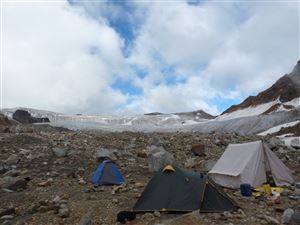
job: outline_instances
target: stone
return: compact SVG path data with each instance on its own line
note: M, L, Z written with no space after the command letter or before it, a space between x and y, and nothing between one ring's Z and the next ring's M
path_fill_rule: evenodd
M55 204L58 204L61 200L62 199L58 196L54 196L56 197L51 201Z
M269 140L269 141L268 145L270 149L274 150L275 149L279 147L279 146L283 146L284 145L283 140L282 142L279 138L273 137Z
M11 220L15 217L12 215L5 215L1 217L0 220Z
M147 152L144 148L143 150L137 153L137 156L141 158L147 158L148 154L147 156Z
M60 206L58 213L60 217L65 218L69 217L70 213L70 212L66 205L64 204Z
M53 156L54 154L55 156L61 158L59 157L64 157L68 154L67 153L66 149L55 147L53 148L52 149Z
M135 183L134 186L136 188L140 188L144 187L144 184L137 182L139 183Z
M297 138L293 139L291 141L291 147L292 147L296 149L300 149L300 140Z
M12 225L11 221L7 220L6 220L2 223L0 224L2 225Z
M168 165L173 164L174 160L174 159L173 155L165 150L164 149L162 146L153 148L153 145L151 150L150 148L150 152L148 158L148 166L150 171L152 172L156 171L157 172L164 168L164 167Z
M199 145L193 145L191 148L191 150L195 156L199 156L201 157L206 156L206 152L205 145L201 144L197 144Z
M38 186L42 187L46 187L51 185L51 183L53 180L54 179L50 178L48 180L38 183Z
M292 216L291 220L291 224L298 225L300 224L300 212L295 212Z
M25 189L27 185L27 181L25 179L18 177L13 177L7 176L0 179L0 187L2 188L11 190L16 191L20 190Z
M87 213L81 217L81 219L78 225L92 225L92 222L91 213L89 212Z
M273 224L271 225L276 224L280 224L280 222L275 218L270 216L264 215L264 219L269 223L267 224Z
M203 167L203 171L207 171L206 172L211 170L214 166L216 163L216 161L212 160L207 160L203 162L203 166L201 167Z
M158 219L161 215L159 211L154 211L154 213L153 213L155 217L158 217Z
M8 208L6 209L0 210L0 217L7 215L12 215L16 213L15 208Z
M3 174L10 170L10 167L8 165L1 163L0 164L0 174Z
M5 160L5 162L6 164L11 165L16 164L20 161L20 157L18 155L12 154Z
M291 220L293 215L294 215L294 210L290 208L289 208L285 210L283 214L281 219L281 223L285 224L289 224Z
M117 159L117 150L109 150L104 148L100 148L98 149L97 149L95 153L95 157L98 161L109 160L116 161Z
M197 164L197 158L191 158L187 159L187 161L185 163L185 168L192 168L196 166Z
M155 220L155 216L151 213L146 213L144 214L143 214L141 218L142 218L143 221L151 221Z
M166 225L204 225L204 223L202 219L201 220L200 215L198 211L194 211L196 212L189 213L184 215L170 220L163 224Z
M118 199L112 199L112 202L116 204L119 202Z

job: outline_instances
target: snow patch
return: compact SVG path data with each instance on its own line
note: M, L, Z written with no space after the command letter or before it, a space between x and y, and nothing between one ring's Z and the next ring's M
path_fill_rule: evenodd
M298 139L300 142L300 137L285 137L280 139L285 143L286 146L291 146L291 141L294 139Z
M300 120L296 120L298 121L288 122L290 123L281 124L277 126L271 128L265 131L258 134L258 135L262 136L266 136L266 135L275 133L281 130L281 128L291 127L297 125L299 122L300 124Z
M300 97L296 98L288 102L284 103L286 105L290 105L295 107L299 107L300 105Z
M231 113L227 113L216 118L216 120L221 121L225 120L229 120L244 117L246 117L259 115L263 113L269 109L271 107L276 104L280 103L279 99L276 100L268 103L267 103L259 105L252 107L250 107L232 112Z

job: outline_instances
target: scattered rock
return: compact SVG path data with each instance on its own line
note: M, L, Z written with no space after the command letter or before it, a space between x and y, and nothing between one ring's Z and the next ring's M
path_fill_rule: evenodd
M154 214L150 213L147 213L143 214L141 218L142 218L143 221L151 221L155 220L155 218Z
M197 158L191 158L187 159L187 160L184 165L185 165L186 168L192 168L196 166L197 164Z
M291 220L293 215L294 215L294 210L290 208L289 208L285 210L283 214L281 219L281 223L285 224L289 224Z
M202 157L206 156L206 150L205 145L201 144L197 145L193 145L191 149L191 151L195 154L193 155L198 156Z
M0 174L3 174L9 170L10 170L10 167L9 166L5 164L0 162Z
M18 155L12 154L5 160L5 163L9 165L13 165L14 163L14 165L18 163L20 161L20 157Z
M116 150L109 150L104 148L100 148L96 150L95 157L99 162L105 160L109 160L116 161L117 159L117 154Z
M154 213L153 213L155 217L158 217L158 219L161 215L159 211L154 211Z
M9 209L0 210L0 217L7 215L12 215L16 213L15 208L7 208Z
M275 149L285 144L279 139L280 138L272 137L269 141L268 145L270 149L274 150Z
M293 139L291 141L291 147L292 147L296 149L300 149L300 140L297 138Z
M59 209L58 213L60 217L65 218L69 217L70 213L70 212L66 204L61 204Z
M172 154L166 151L162 146L157 147L153 145L150 148L150 152L148 158L148 165L149 169L152 173L154 171L159 171L163 168L168 165L173 164L174 160L174 158Z
M86 213L86 214L82 216L80 221L78 225L92 225L92 220L91 213Z
M292 216L291 220L291 224L295 225L299 225L300 223L300 212L295 212Z
M50 178L45 181L38 183L38 186L43 187L45 187L51 185L51 183L53 180L54 179Z
M265 220L270 224L273 224L271 225L276 224L280 224L280 223L276 218L266 215L264 215Z
M0 220L11 220L15 217L12 215L5 215L1 217Z
M18 177L11 177L7 176L0 179L0 187L3 188L15 191L21 190L25 189L27 185L27 181L25 179Z
M53 154L57 157L65 157L67 155L67 151L66 150L62 148L55 147L53 148L52 149Z
M147 158L148 155L146 150L144 148L142 151L137 153L137 156L141 158Z
M166 225L204 225L204 223L202 219L201 220L200 215L198 211L194 211L196 212L189 213L174 219L172 219L169 221L164 224Z

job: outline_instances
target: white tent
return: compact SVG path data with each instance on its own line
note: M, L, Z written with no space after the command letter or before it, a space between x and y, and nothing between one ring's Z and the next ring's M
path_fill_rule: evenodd
M239 188L241 183L247 183L254 187L258 186L266 182L266 172L271 172L273 179L277 186L290 186L294 181L290 171L276 155L261 141L239 144L230 144L216 164L209 172L210 177L217 183L222 186L232 188Z

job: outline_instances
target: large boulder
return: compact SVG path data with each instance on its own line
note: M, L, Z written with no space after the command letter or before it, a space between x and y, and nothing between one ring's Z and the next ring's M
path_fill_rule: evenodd
M155 146L157 145L151 145L148 157L148 165L150 172L159 171L168 165L173 164L174 160L174 158L172 154L166 151L163 145Z
M12 121L11 121L4 115L0 113L0 126L8 126L13 124Z
M52 149L53 155L55 155L57 157L62 158L60 157L64 157L68 154L67 153L66 149L55 147L53 148Z
M91 213L86 213L86 214L82 216L80 221L78 225L92 225L92 220Z
M31 115L28 111L24 110L16 110L13 115L12 118L17 121L24 124L37 123L50 122L49 118L39 118L31 116Z
M201 157L206 156L206 152L205 145L199 144L197 145L193 145L191 149L191 150L195 156L199 156Z
M10 166L7 165L1 162L0 163L0 174L3 174L11 169Z
M0 133L6 133L10 132L10 130L11 126L15 124L13 121L8 119L8 117L4 116L6 115L0 114Z
M104 148L101 148L97 149L95 153L95 157L99 162L105 160L109 160L116 161L118 157L119 153L116 149L109 150L109 149Z
M26 188L27 184L27 181L23 178L17 177L13 177L7 176L0 179L0 188L3 188L15 191L21 190Z
M280 146L284 146L284 142L278 138L274 137L273 137L269 140L268 147L273 150L274 150L280 147Z
M294 214L294 210L290 208L289 208L285 210L282 216L281 221L282 224L290 224L292 217Z
M300 140L297 138L293 139L291 141L291 147L292 147L296 149L300 149Z

